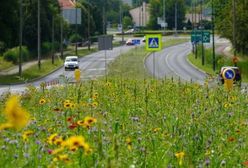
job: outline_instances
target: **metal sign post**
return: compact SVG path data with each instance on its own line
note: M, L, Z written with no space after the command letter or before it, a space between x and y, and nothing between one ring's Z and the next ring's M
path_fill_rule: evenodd
M105 72L106 82L107 80L107 50L112 50L113 48L112 42L113 40L113 36L107 35L103 36L100 36L98 39L98 50L104 50L104 58L105 62L104 63L105 68Z
M223 75L224 80L224 84L225 88L229 91L233 89L233 85L234 79L236 74L234 70L230 68L228 68L224 70L222 75Z
M159 35L155 34L157 35L146 35L146 50L148 51L152 51L153 57L153 78L155 79L156 74L155 70L156 71L155 55L155 51L160 51L162 48L162 37L159 33Z

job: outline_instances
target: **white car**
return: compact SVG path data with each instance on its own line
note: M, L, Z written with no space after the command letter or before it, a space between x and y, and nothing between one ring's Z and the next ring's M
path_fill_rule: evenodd
M64 66L65 70L69 69L73 69L74 70L79 68L79 64L78 57L76 56L67 56L65 59Z

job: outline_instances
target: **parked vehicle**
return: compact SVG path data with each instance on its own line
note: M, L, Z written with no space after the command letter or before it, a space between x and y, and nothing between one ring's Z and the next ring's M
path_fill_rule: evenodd
M65 59L64 66L65 70L71 69L74 70L79 68L79 64L78 57L76 56L67 56Z
M223 75L224 70L228 68L233 69L235 73L234 84L238 84L236 85L241 86L241 73L239 67L229 66L225 66L221 68L219 73L218 76L218 83L220 84L224 84L224 80Z
M126 41L126 45L134 45L133 41L131 40L133 39L129 39Z

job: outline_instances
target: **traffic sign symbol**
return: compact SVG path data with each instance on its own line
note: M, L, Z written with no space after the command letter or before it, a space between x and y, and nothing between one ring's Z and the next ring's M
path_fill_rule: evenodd
M225 71L224 69L223 76L224 74L224 79L231 80L235 78L235 71L232 69L226 69Z
M158 41L159 43L159 39L157 38L150 38L149 41L149 48L158 48L159 46Z
M160 51L162 47L162 39L161 35L146 35L146 50L151 51Z

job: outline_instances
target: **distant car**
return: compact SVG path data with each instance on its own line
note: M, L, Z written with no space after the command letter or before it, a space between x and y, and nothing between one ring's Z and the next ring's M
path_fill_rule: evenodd
M134 45L134 42L133 44L132 39L128 39L126 42L126 45Z
M142 39L142 42L146 42L146 37L145 35Z
M74 70L79 68L79 64L78 57L76 56L67 56L65 59L64 66L65 70L71 69Z
M233 69L235 72L234 84L238 84L236 85L241 86L241 73L239 67L229 66L225 66L221 68L219 73L218 76L218 83L220 84L224 84L224 80L223 75L224 70L228 68Z

